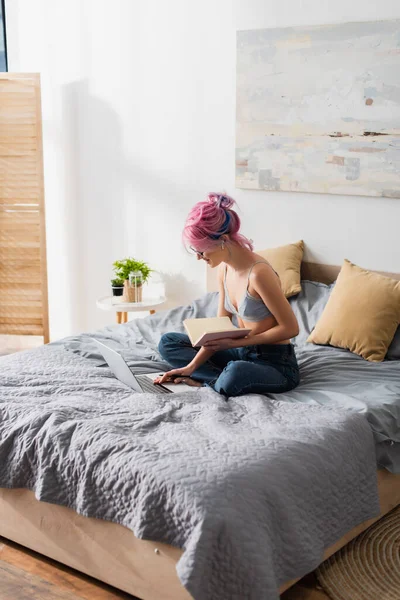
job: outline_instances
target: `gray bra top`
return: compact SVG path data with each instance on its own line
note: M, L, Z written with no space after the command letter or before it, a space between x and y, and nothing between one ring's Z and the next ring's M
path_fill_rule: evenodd
M224 282L225 298L224 307L229 313L234 314L247 321L252 322L259 322L272 314L261 298L257 298L251 295L248 291L250 275L254 266L259 263L270 264L266 261L261 261L261 260L254 263L249 270L245 295L242 300L238 305L238 310L236 310L230 299L226 283L227 268L225 268Z

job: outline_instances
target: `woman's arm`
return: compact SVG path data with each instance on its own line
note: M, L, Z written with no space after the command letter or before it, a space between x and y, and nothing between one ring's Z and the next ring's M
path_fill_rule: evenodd
M233 315L225 309L225 295L224 282L225 266L223 262L218 271L218 283L219 297L217 317L228 316L230 319ZM200 366L206 362L216 351L211 349L204 346L200 348L200 349L193 360L192 360L189 367L194 367L193 370L197 369Z
M181 374L185 376L190 376L194 371L208 360L216 351L216 350L202 346L190 363L181 369L174 369L165 373L156 383L162 383L170 378ZM219 298L217 315L218 317L225 316L232 317L232 314L227 311L224 306L225 302L224 277L224 267L222 264L218 272L218 280Z
M254 274L252 285L274 317L276 322L275 326L268 330L260 333L253 336L249 336L254 344L271 344L279 342L283 340L290 339L297 336L299 332L299 327L297 319L290 305L281 288L280 281L270 269L266 272L265 268Z
M254 334L250 333L247 337L241 339L227 340L229 339L212 341L206 343L205 347L216 351L228 348L234 348L252 345L273 344L298 336L299 330L297 319L288 301L283 293L278 279L270 269L263 267L251 275L251 284L253 288L260 296L264 303L270 310L277 324L266 331Z
M180 376L186 377L190 377L195 370L203 364L214 354L215 354L216 350L203 347L199 351L191 362L184 367L180 368L173 369L164 373L162 376L154 380L154 383L163 383Z

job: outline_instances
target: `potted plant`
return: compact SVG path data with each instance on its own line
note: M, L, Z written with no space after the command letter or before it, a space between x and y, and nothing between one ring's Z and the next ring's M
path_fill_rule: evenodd
M115 261L113 264L114 272L117 279L124 282L123 300L127 302L142 302L142 286L148 279L152 271L146 263L142 261L138 261L131 257L129 257L124 259ZM131 275L132 282L128 281Z
M116 278L111 280L112 291L112 295L115 296L121 296L123 295L124 287L124 280Z

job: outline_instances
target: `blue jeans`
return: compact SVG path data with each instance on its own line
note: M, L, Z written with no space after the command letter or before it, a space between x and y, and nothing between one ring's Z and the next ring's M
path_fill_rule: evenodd
M296 387L300 380L298 367L293 344L274 344L272 345L255 345L219 351L215 352L210 359L193 372L192 378L209 386L219 393L228 396L236 396L251 393L275 393L286 392ZM173 332L162 335L158 348L161 355L173 368L181 368L189 364L197 354L198 348L193 348L187 335Z

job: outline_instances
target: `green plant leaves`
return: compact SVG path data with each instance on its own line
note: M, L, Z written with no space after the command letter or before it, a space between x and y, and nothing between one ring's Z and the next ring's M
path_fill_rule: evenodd
M112 279L111 282L111 286L114 287L123 287L124 285L124 280L122 279Z
M128 279L131 272L140 272L142 276L142 282L145 283L148 279L152 270L146 263L142 261L138 261L131 257L129 257L124 259L115 261L113 264L113 268L115 273L116 278L123 281Z

